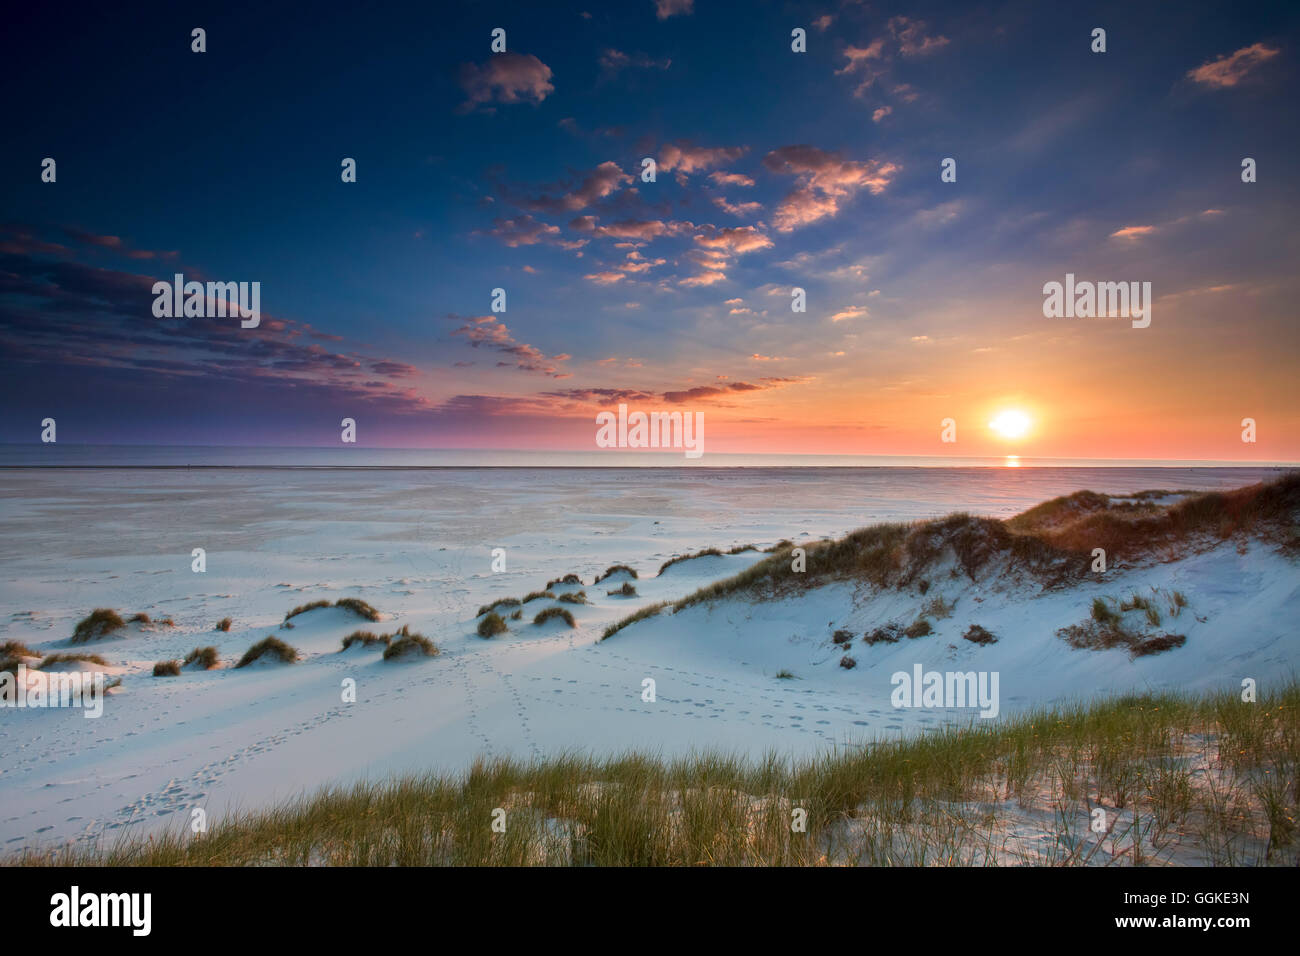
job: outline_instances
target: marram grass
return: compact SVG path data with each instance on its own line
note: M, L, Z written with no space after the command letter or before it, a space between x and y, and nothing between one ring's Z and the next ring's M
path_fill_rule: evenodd
M634 753L602 758L568 753L535 761L479 760L461 775L421 775L326 790L266 810L228 815L199 836L181 828L21 852L3 861L10 865L72 864L149 866L276 865L977 865L1298 865L1297 801L1300 796L1300 685L1294 684L1247 704L1235 693L1198 697L1171 694L1123 697L1029 714L999 722L973 722L791 763L772 754L754 761L712 752L675 760ZM1089 827L1103 809L1104 831ZM791 825L804 810L805 830Z

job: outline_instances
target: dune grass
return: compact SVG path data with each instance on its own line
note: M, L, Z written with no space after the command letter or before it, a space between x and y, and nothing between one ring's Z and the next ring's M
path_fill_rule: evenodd
M169 660L155 663L152 673L154 677L161 677L180 676L182 663L178 660Z
M585 590L581 590L576 592L567 592L558 596L557 600L564 603L579 604L587 604L588 602Z
M372 622L378 622L381 618L381 614L365 601L358 598L347 597L335 601L332 606L348 610L360 617ZM306 612L331 606L329 600L318 600L294 607L284 618L287 623L290 619Z
M379 644L387 647L391 642L392 634L382 634L378 635L373 632L357 630L343 638L340 652L345 651L356 644L360 644L364 649Z
M549 590L532 591L522 599L522 603L526 604L538 599L555 599L555 594Z
M250 647L235 665L236 669L250 665L264 656L270 656L283 663L293 663L301 657L296 649L273 636L268 636Z
M41 669L60 663L84 662L95 664L99 666L108 666L108 661L100 655L81 653L76 654L62 653L56 653L44 657L37 666Z
M397 659L422 656L431 657L437 656L440 652L438 647L430 640L423 635L409 632L409 625L405 625L394 635L395 639L385 650L383 654L383 660L387 661Z
M569 610L556 606L544 609L535 616L533 621L534 625L542 625L553 619L562 619L570 627L576 627L576 623L572 614Z
M483 638L490 638L496 635L507 631L508 627L504 619L498 614L494 612L490 612L480 621L477 627L477 635Z
M606 595L611 596L633 597L637 596L637 591L635 586L629 581L624 581L621 587L608 591Z
M616 564L607 568L605 572L597 576L593 581L593 585L597 584L611 577L615 574L620 572L628 574L632 579L638 579L638 572L633 568L625 564Z
M120 615L115 610L107 608L97 608L75 626L74 633L70 639L71 643L82 643L107 636L113 632L124 627L126 623Z
M722 556L723 552L716 548L708 548L698 552L675 556L662 564L657 573L661 575L670 567L679 563L698 558L709 556Z
M212 645L200 648L196 647L183 659L182 666L198 665L199 669L206 670L214 669L218 665L219 661L217 649Z
M624 628L638 621L657 615L670 606L669 602L658 602L643 607L632 614L606 627L600 639L605 640L617 633Z
M233 623L231 618L225 617L218 622L215 629L222 632L229 632Z
M1171 864L1296 866L1300 861L1296 819L1300 760L1300 687L1294 684L1247 704L1233 692L1209 696L1157 695L1129 696L1027 714L1012 719L949 725L919 737L886 740L801 761L703 753L672 760L631 753L602 757L566 753L528 762L480 759L461 774L410 776L328 789L271 808L217 819L205 834L191 834L187 826L16 853L4 862L17 865L196 866L297 865L596 865L607 866L782 865L1156 865ZM1106 831L1094 833L1089 825L1097 808L1105 813ZM505 833L492 832L493 810L506 811ZM791 827L798 809L806 813L805 831Z
M494 611L500 608L517 608L523 603L520 599L509 597L497 600L491 604L481 606L476 613L475 617L479 617Z

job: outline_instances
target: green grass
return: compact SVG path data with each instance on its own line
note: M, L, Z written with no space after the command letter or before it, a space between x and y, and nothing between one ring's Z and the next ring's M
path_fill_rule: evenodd
M242 668L253 663L265 655L269 655L283 663L291 663L297 661L300 656L296 649L273 636L268 636L250 647L235 665L235 668Z
M541 625L552 619L561 619L565 621L569 627L576 627L575 619L569 610L555 606L545 609L537 614L532 622L536 625Z
M125 622L119 614L114 610L106 608L98 608L78 623L71 638L71 643L81 643L104 637L125 626Z
M671 760L632 752L601 757L569 753L526 762L507 758L477 761L459 774L423 774L330 788L258 811L234 813L195 835L183 821L170 829L16 852L4 861L11 865L187 866L318 865L357 866L583 866L1064 865L1265 865L1293 867L1300 863L1297 841L1297 769L1300 765L1300 688L1293 684L1248 705L1233 692L1213 696L1151 695L1120 697L998 720L946 725L918 737L892 738L799 760L706 753ZM1091 809L1106 807L1109 833L1090 832ZM791 832L792 810L806 811L807 832ZM507 811L505 833L491 831L495 808ZM1043 838L1008 840L1012 828Z
M479 623L477 627L478 636L485 638L490 638L496 635L507 631L508 627L503 618L498 614L494 612L489 612Z

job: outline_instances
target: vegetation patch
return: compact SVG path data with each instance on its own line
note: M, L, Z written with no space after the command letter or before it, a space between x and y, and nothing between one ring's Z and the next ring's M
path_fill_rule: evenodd
M504 619L498 613L492 612L484 617L479 623L477 627L478 636L485 638L490 638L496 635L507 631L508 627Z
M597 576L593 582L593 585L609 578L618 573L625 573L634 579L638 579L638 572L633 568L625 564L616 564L607 568L603 574Z
M588 602L586 594L585 591L569 592L559 595L558 599L560 602L576 604L587 604Z
M963 636L963 639L981 645L996 643L997 639L993 634L983 627L977 624L972 624Z
M541 625L550 620L558 618L563 620L567 623L569 627L576 627L575 619L569 610L556 606L545 609L537 614L532 622L536 625Z
M670 606L668 602L660 602L647 605L630 615L606 627L600 639L602 641L612 636L624 628L638 621L657 615Z
M270 658L283 663L292 663L300 659L300 655L296 649L273 636L268 636L250 647L235 665L237 669L247 666L264 657Z
M229 632L233 623L231 618L225 617L218 622L215 629L222 632Z
M439 655L439 649L432 641L420 634L409 632L409 625L404 625L397 633L394 640L385 650L383 654L383 660L400 659L406 657L433 657Z
M342 638L341 651L345 651L355 645L360 644L364 649L377 645L389 646L392 636L388 634L377 634L367 631L356 631Z
M634 585L629 581L624 581L621 587L607 592L608 596L634 597L637 596L637 591Z
M71 639L71 643L83 643L88 641L102 638L125 626L125 622L119 614L114 610L106 608L99 608L94 610L77 624Z
M519 607L523 602L516 598L510 597L497 600L491 604L485 605L480 607L475 616L478 617L494 611L499 608L512 608Z
M200 670L210 670L216 668L219 662L217 649L212 646L200 648L196 647L186 656L183 662L183 666L195 665Z
M177 660L159 661L153 666L153 677L166 677L179 676L181 673L181 662Z
M555 585L582 585L582 580L578 575L573 573L569 573L558 579L547 582L545 590L550 591Z
M663 563L659 569L658 575L661 575L671 566L693 559L710 556L722 556L723 552L716 548L708 548L697 552L676 556Z

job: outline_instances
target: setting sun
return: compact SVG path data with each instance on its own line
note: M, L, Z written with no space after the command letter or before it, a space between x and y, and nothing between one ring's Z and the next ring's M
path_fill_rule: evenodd
M1028 432L1031 423L1029 417L1022 412L1013 410L1007 410L999 413L989 424L990 429L1003 438L1021 438Z

